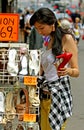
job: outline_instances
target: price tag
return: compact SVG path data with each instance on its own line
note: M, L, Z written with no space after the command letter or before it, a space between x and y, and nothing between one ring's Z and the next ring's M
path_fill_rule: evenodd
M19 26L19 15L18 14L8 13L0 13L0 41L18 41L18 36L19 30L18 32Z
M37 85L37 77L33 76L24 76L24 84L27 85Z
M23 119L23 121L28 122L36 122L36 114L24 114Z

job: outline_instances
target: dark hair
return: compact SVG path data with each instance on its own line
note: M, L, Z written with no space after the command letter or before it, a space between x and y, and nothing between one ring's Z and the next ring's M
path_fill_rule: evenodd
M50 36L51 34L52 38L53 36L54 38L52 49L52 52L55 56L61 54L62 52L62 39L63 35L67 33L67 32L62 29L62 28L58 26L58 24L55 14L52 12L54 11L52 11L48 8L44 8L46 7L42 8L41 8L36 11L35 12L30 19L30 25L32 26L37 22L41 24L53 25L54 23L55 27L55 31L51 32ZM69 31L68 33L70 33Z
M30 19L30 24L31 26L35 24L35 22L38 22L42 24L46 24L51 25L57 21L55 16L53 12L48 8L41 8L37 10Z

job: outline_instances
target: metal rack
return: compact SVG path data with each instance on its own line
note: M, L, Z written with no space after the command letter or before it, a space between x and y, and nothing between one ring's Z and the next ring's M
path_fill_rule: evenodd
M29 50L29 45L21 43L0 43L0 57L2 56L2 52L4 57L5 58L0 58L0 64L1 62L3 66L0 70L0 92L4 92L5 97L6 95L9 91L12 91L14 93L16 88L17 90L18 88L19 87L14 87L14 85L17 81L21 81L19 80L21 77L21 75L17 74L16 76L10 77L12 76L8 73L7 69L8 57L8 53L9 49L13 48L17 50L18 57L19 57L20 57L19 48L22 47L26 47L27 49L28 58L29 58L29 54L31 50ZM8 126L10 127L6 128L6 130L16 130L16 128L18 125L19 124L23 125L24 126L24 130L29 130L30 126L31 125L32 125L32 129L35 130L39 130L39 106L35 106L37 107L30 105L29 108L29 114L36 114L36 122L35 122L19 121L17 117L18 113L15 113L15 117L11 122L6 122L8 123L4 125ZM21 82L20 84L22 88L26 88L28 91L29 94L29 87L31 87L31 85L25 85L24 82ZM36 86L37 87L36 92L36 94L40 95L39 94L39 88ZM38 49L39 55L39 62L40 60L40 52ZM20 58L19 58L18 59L17 61L18 63L20 62ZM1 114L3 115L1 116L5 116L5 112ZM2 125L4 126L3 123ZM31 111L32 109L32 113ZM7 124L9 123L9 125ZM6 49L3 49L4 48ZM40 63L39 64L40 66Z

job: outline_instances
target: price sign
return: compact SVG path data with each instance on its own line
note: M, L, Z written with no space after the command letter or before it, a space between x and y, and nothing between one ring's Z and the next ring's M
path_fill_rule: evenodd
M27 85L37 85L37 77L33 76L24 76L24 84Z
M26 122L36 122L36 114L24 114L23 120Z
M18 14L6 13L0 13L0 41L18 41L18 36L19 30L18 32L19 26L19 15Z

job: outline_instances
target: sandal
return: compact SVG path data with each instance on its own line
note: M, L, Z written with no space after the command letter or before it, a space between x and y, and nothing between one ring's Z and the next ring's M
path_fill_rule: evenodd
M9 120L9 121L14 119L16 114L16 111L14 105L14 99L13 92L12 91L8 92L8 94L6 96L6 104L5 108L7 120Z

